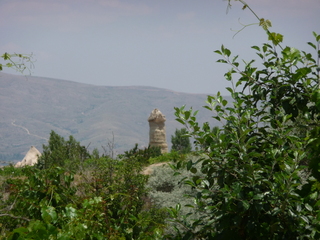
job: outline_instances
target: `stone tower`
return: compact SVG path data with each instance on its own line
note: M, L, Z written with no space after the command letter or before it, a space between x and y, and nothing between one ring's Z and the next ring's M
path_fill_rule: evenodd
M166 140L166 132L165 123L166 119L164 115L158 109L154 109L151 113L148 119L149 124L150 128L149 133L149 145L152 146L157 146L161 147L161 152L163 153L167 153L168 151L168 146Z

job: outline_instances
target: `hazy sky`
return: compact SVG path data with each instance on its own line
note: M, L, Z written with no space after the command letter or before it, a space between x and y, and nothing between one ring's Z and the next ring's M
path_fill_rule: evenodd
M227 2L222 0L0 0L0 53L33 53L35 62L31 75L69 80L78 82L109 86L143 85L164 88L182 92L215 94L218 90L226 94L225 86L229 86L223 76L229 66L217 63L218 55L212 52L220 47L222 43L235 54L240 54L240 58L247 59L256 58L251 46L266 42L266 34L256 25L247 28L234 37L235 31L241 29L243 24L257 23L257 19L247 10L241 10L242 6L239 2L233 2L232 9L227 12ZM285 45L312 51L305 42L313 41L312 31L320 32L320 0L247 0L248 4L254 9L259 16L271 20L274 26L270 30L284 34ZM5 69L4 72L13 73Z

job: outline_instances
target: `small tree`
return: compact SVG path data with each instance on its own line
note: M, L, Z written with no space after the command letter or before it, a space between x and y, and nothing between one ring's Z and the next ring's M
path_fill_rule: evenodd
M218 92L216 96L208 96L206 109L210 110L214 118L223 124L222 128L214 134L205 123L202 127L196 120L196 113L183 107L176 109L177 120L189 129L197 144L201 146L205 145L201 152L202 159L195 162L190 161L185 165L194 175L184 182L189 185L197 192L192 209L203 214L201 218L195 219L192 223L180 221L184 228L183 232L178 232L174 239L273 239L320 239L319 162L320 130L320 108L319 71L320 35L314 33L316 43L308 43L316 52L317 59L312 58L312 54L290 47L281 47L283 36L277 33L271 33L268 29L270 21L259 18L260 24L267 32L269 43L252 47L262 62L256 67L253 60L244 62L244 66L237 60L238 56L232 56L231 51L223 46L215 52L222 57L218 62L230 64L231 68L225 75L226 80L232 82L232 87L227 88L233 99L231 106ZM195 164L201 163L201 172L204 176L198 176ZM175 217L178 209L172 208L170 214ZM244 2L240 0L244 7L250 9ZM238 80L234 80L235 76L240 76ZM305 163L310 163L308 168Z
M177 129L175 130L175 134L171 136L172 150L176 151L183 154L189 153L191 150L192 149L189 136L186 134L188 133L186 128L182 128L181 130Z
M73 136L69 136L69 140L66 141L64 138L53 131L51 131L49 140L47 145L43 145L43 153L39 160L37 166L42 169L46 169L54 166L67 167L74 169L78 167L82 164L85 159L89 158L89 153L85 147L80 145L80 143L76 141Z

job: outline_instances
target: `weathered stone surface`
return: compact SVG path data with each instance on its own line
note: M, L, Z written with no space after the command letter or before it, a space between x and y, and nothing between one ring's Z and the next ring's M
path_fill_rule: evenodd
M166 132L165 123L166 119L164 115L158 109L154 109L151 113L148 119L150 129L149 132L149 145L152 146L157 146L161 147L161 152L164 153L168 152L168 146L166 140Z
M19 167L28 166L26 165L31 166L35 165L38 161L38 159L41 155L41 153L33 146L31 146L31 147L23 159L23 160L17 163L16 163L15 167Z

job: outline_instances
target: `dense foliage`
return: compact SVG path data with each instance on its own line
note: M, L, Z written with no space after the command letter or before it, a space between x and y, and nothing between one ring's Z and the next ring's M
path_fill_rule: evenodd
M319 66L312 54L290 47L281 47L282 35L268 32L270 43L263 44L262 47L253 46L262 62L262 68L254 67L254 60L246 61L242 71L236 56L231 57L231 51L223 46L216 53L223 57L219 62L230 64L232 68L225 75L226 79L232 82L233 87L228 89L234 101L229 104L219 93L215 96L208 96L206 109L212 112L214 118L222 122L223 126L219 131L208 131L208 125L200 126L192 109L176 108L177 120L186 126L199 145L203 147L203 158L196 162L189 161L186 168L196 174L186 182L197 190L194 209L205 213L205 217L184 222L180 222L186 230L178 233L175 239L320 239L319 178L319 125L320 115ZM316 44L309 43L316 51L316 57L320 54L319 48L320 36L314 33ZM192 165L202 163L201 172L205 177L196 176L198 170ZM241 77L233 83L234 75ZM176 213L177 209L171 209L172 215Z
M172 150L181 153L185 154L191 152L192 147L191 144L189 136L186 134L188 133L186 128L181 128L183 129L176 129L174 135L171 136Z
M39 159L37 167L41 169L48 169L54 166L67 167L68 169L73 168L73 169L77 167L82 166L84 161L89 158L90 154L85 147L80 145L80 143L75 140L73 136L69 136L69 140L67 142L64 138L53 131L51 131L48 143L43 145L43 151L42 155Z
M20 168L6 167L0 171L1 180L0 217L1 235L6 239L160 239L165 226L164 221L167 215L166 211L155 207L147 201L147 190L146 185L148 176L141 174L144 165L138 159L123 156L121 160L107 157L98 157L97 153L90 155L71 135L68 142L60 136L52 132L47 146L44 146L44 154L40 161L46 163L31 167Z
M117 156L121 159L124 158L128 158L135 159L135 161L137 161L142 164L147 164L150 158L152 158L157 157L162 155L160 147L152 146L148 146L148 148L140 149L138 148L138 144L134 144L136 145L131 149L129 151L125 151L123 155L121 155Z

